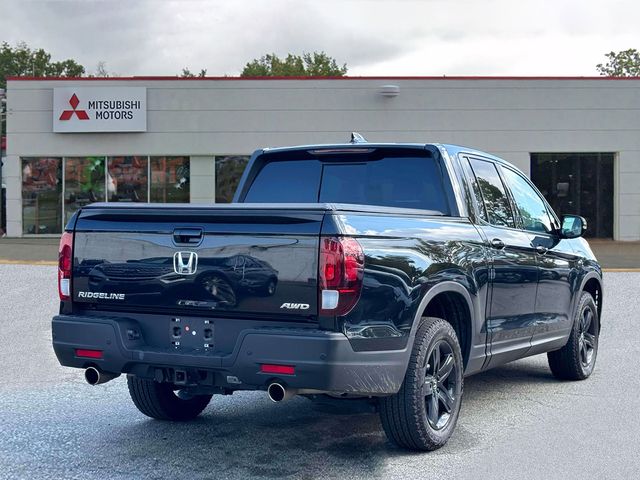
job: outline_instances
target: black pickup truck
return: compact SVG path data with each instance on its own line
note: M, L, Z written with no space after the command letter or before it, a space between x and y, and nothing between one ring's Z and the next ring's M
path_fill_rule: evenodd
M454 430L460 408L464 377L526 356L547 353L551 372L560 379L583 380L591 374L596 360L603 298L602 272L582 234L587 226L583 218L569 214L559 219L525 175L502 159L468 148L437 144L369 144L356 135L351 143L258 150L253 154L231 205L92 204L74 214L62 235L59 262L60 313L53 318L53 346L61 365L84 369L87 382L100 384L125 373L133 402L142 413L161 420L189 420L201 413L214 394L230 394L239 390L265 390L272 401L280 401L297 394L316 399L364 398L377 405L384 430L393 442L408 449L431 450L444 445Z

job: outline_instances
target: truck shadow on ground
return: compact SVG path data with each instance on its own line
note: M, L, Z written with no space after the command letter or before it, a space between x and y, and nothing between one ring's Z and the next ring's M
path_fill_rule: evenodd
M299 398L280 404L272 404L263 393L252 392L226 397L214 397L210 406L200 418L190 423L180 424L141 419L113 431L108 443L113 448L124 448L115 455L135 460L152 457L159 472L163 471L165 466L192 473L192 477L274 477L323 478L345 476L377 476L391 460L423 454L398 449L387 441L377 415L372 413L354 413L351 407L340 410L315 405L307 399ZM558 382L554 380L548 369L536 364L519 362L465 379L465 404L454 436L443 449L429 454L435 459L482 447L481 443L464 427L467 420L475 423L473 430L478 432L477 422L500 422L495 413L503 402L513 402L513 396L533 388L544 392L557 388ZM466 416L470 411L474 417Z

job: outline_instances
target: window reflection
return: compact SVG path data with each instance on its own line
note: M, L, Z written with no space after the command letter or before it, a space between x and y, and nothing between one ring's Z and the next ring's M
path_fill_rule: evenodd
M498 226L515 227L514 216L503 184L494 165L489 162L481 160L471 159L470 161L478 182L479 187L482 194L487 215L491 224Z
M219 156L215 157L216 185L216 203L231 203L240 179L249 160L249 156L241 156Z
M546 206L542 200L525 179L515 172L508 168L501 167L506 183L510 188L522 221L524 229L538 232L547 233L552 231L551 220L547 212Z
M471 192L478 208L478 213L481 219L487 222L489 221L487 215L485 208L484 203L480 189L478 183L469 163L469 159L465 157L461 162L466 174L468 181L471 186Z
M64 176L64 196L65 222L79 209L88 204L96 202L101 202L105 201L105 157L74 157L65 159Z
M121 157L108 157L107 191L108 201L113 202L148 202L148 193L147 156L123 156Z
M190 200L190 161L189 157L151 157L150 161L151 177L151 182L150 201L158 203L188 203Z
M22 158L22 194L23 234L50 234L61 233L62 227L61 211L62 185L61 179L62 175L62 158L44 157L40 158Z

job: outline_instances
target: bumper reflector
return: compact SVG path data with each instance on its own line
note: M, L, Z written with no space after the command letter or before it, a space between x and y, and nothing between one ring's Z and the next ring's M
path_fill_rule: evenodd
M293 375L295 374L295 370L294 366L280 365L266 364L261 364L261 373L280 374Z
M79 349L75 349L75 353L77 357L91 358L98 359L102 359L103 357L103 352L99 350Z

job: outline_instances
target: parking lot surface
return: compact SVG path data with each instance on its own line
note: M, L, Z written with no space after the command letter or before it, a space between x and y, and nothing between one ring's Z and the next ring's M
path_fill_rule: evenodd
M129 398L124 377L94 388L84 383L81 371L59 367L51 347L50 319L57 311L56 268L47 266L0 265L0 478L76 478L80 479L127 478L364 478L637 478L640 470L640 304L639 299L640 273L607 273L605 277L605 304L600 349L594 375L584 382L558 382L550 375L545 356L532 357L466 379L462 413L451 441L439 451L430 453L409 453L391 446L384 436L377 415L318 407L302 397L278 404L271 403L264 392L246 392L224 397L216 396L200 418L187 424L157 422L138 413Z

